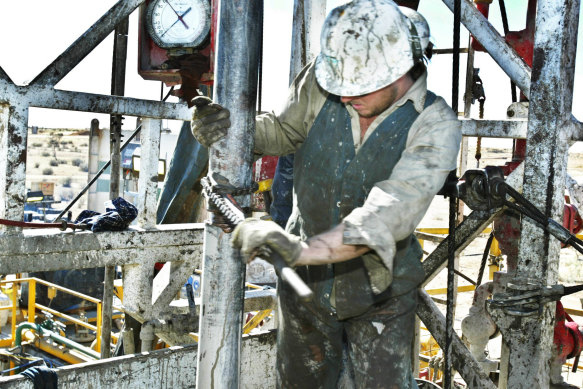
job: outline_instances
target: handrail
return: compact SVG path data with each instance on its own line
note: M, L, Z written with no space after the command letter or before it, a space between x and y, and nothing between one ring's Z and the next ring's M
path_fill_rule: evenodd
M0 286L8 284L21 284L27 282L29 286L28 307L28 323L34 323L37 309L44 311L75 324L96 332L96 351L100 353L100 335L102 302L98 299L75 291L67 288L35 277L30 277L7 280L0 280ZM36 302L36 284L38 283L57 290L96 304L97 308L97 321L96 325L89 324L76 318L43 305ZM0 307L0 310L5 310L12 309L11 332L11 339L2 339L2 343L9 342L13 344L17 337L16 314L16 308L17 304L15 290L12 294L12 307ZM117 341L119 336L112 333L111 335L113 340Z

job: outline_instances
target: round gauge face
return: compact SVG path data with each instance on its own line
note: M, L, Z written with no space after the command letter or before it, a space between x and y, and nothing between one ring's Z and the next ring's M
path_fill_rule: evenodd
M210 6L207 0L153 0L148 6L146 16L147 30L154 41L160 48L188 48L197 47L206 40L210 30Z

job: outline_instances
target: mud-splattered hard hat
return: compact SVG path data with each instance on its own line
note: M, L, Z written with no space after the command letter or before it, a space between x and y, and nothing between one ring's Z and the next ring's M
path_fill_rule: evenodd
M430 28L428 23L424 16L420 13L408 7L403 6L399 6L399 8L404 15L412 22L415 28L418 37L420 41L422 51L425 52L430 42L431 37Z
M332 94L342 96L357 96L373 92L391 84L410 70L418 59L422 58L421 45L413 24L406 18L392 0L356 0L333 9L326 19L321 33L321 52L316 60L316 78L321 87Z

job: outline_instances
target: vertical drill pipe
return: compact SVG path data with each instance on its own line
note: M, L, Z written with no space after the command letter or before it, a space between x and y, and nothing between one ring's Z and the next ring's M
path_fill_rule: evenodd
M209 173L217 172L223 175L236 187L249 187L251 183L251 165L253 157L255 117L259 57L260 53L259 40L262 26L258 22L263 11L263 2L259 0L232 0L220 2L218 37L216 54L214 96L215 101L231 111L231 126L227 137L213 145L209 151ZM200 318L199 345L197 375L197 388L235 388L239 386L239 370L244 292L245 266L238 251L233 249L230 243L230 236L222 232L218 227L207 225L205 229L202 287L202 302ZM243 206L250 205L249 195L237 200Z

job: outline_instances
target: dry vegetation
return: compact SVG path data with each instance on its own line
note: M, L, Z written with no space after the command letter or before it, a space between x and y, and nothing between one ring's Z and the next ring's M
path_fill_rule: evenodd
M64 208L65 204L77 195L87 183L89 131L85 130L61 129L39 129L37 134L29 133L27 152L27 170L26 174L27 188L31 188L34 182L51 182L55 184L54 199L62 202L61 206L55 204L55 208ZM85 196L72 208L75 217L81 209L85 209L87 202Z

